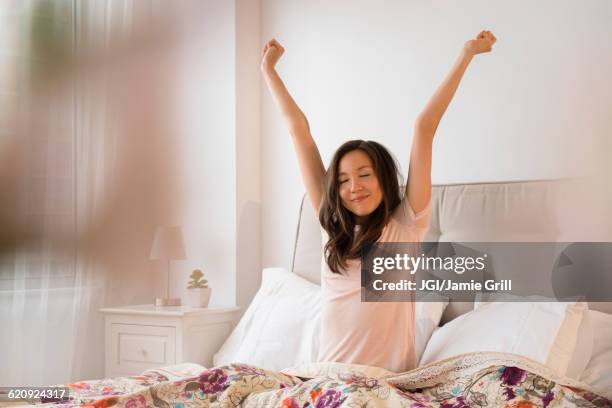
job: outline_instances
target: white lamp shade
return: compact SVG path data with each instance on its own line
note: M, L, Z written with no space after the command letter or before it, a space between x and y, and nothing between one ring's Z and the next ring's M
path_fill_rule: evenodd
M186 259L183 237L181 228L178 226L166 226L157 228L153 244L150 255L150 260L181 260Z

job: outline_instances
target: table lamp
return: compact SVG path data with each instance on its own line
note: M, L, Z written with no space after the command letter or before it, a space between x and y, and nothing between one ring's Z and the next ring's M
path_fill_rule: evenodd
M177 226L165 226L157 228L150 255L150 260L163 260L167 261L167 277L166 298L156 298L155 306L181 306L181 298L170 298L170 262L173 260L182 260L186 259L185 251L181 227Z

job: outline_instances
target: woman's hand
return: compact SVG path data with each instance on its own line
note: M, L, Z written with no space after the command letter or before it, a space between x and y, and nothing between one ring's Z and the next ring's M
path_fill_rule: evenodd
M284 49L276 39L272 39L266 43L262 51L262 56L261 69L273 69L280 58L284 54Z
M493 45L496 41L496 37L489 31L481 31L475 39L470 40L465 43L464 48L465 51L472 55L474 55L491 51Z

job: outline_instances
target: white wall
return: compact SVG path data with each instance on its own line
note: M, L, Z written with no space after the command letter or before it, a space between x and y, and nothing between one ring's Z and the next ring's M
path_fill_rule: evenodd
M242 308L241 313L243 313L261 284L261 135L260 83L259 70L261 33L261 2L257 0L236 0L236 60L235 64L236 98L236 205L236 304Z
M240 306L243 313L260 284L260 211L261 207L260 164L260 94L259 81L260 5L258 1L247 0L225 1L205 1L197 0L193 2L201 18L196 19L196 28L187 35L180 78L182 83L182 102L177 109L182 130L177 138L182 148L174 160L179 169L176 179L180 186L177 199L182 200L182 207L176 217L185 230L188 260L183 262L181 279L176 282L185 300L188 272L194 268L203 268L212 290L211 304Z
M189 271L194 268L202 268L212 290L211 303L235 305L235 277L236 251L235 238L236 212L235 109L235 37L234 2L205 1L201 3L201 17L198 29L194 29L185 45L181 77L182 103L178 107L182 127L179 139L181 149L174 164L180 168L178 179L181 185L179 196L183 204L181 212L177 215L185 231L187 259L184 263L182 281L178 281L186 299L186 287Z
M413 122L454 62L464 42L483 29L491 30L499 39L492 53L475 57L438 129L434 145L432 177L434 183L542 179L600 173L604 170L602 149L610 135L609 107L612 99L612 87L609 77L612 67L611 27L612 3L605 0L584 2L551 0L535 2L445 1L384 1L262 0L262 41L275 36L287 49L277 69L292 94L307 116L326 166L334 151L343 141L354 138L374 139L383 143L396 155L406 176ZM304 190L289 136L267 90L262 94L263 265L289 266L299 200Z

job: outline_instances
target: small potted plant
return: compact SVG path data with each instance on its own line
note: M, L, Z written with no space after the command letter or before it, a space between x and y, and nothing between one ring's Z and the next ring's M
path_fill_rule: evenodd
M203 280L204 274L200 269L196 269L192 271L190 276L190 280L187 287L188 291L188 297L190 306L200 308L206 308L209 302L211 293L211 288L208 287L208 282L205 278Z

